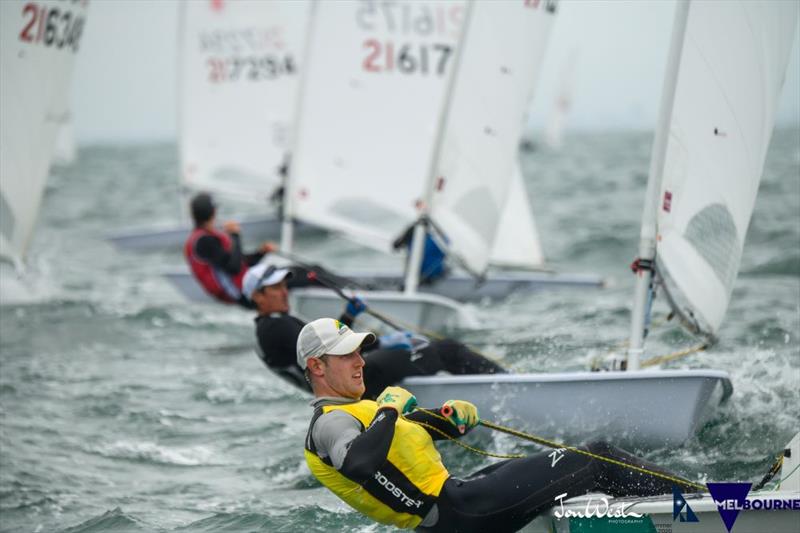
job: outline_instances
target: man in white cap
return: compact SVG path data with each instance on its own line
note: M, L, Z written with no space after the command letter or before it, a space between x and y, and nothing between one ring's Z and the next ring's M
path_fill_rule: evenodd
M414 528L418 531L473 533L490 531L500 533L519 530L540 513L556 505L558 497L567 498L597 491L616 496L668 494L674 483L687 484L684 492L693 492L693 483L678 478L619 449L602 442L589 444L578 451L561 449L555 460L553 452L546 451L535 455L496 462L464 478L451 477L434 444L434 440L459 437L479 424L478 411L472 403L460 400L448 400L439 410L417 409L414 395L399 387L388 387L377 396L377 401L360 399L365 389L361 347L376 340L372 333L356 333L341 322L323 317L304 326L297 340L297 364L303 369L315 396L311 404L314 412L305 441L305 459L313 475L347 504L375 521L401 528ZM604 456L611 461L598 460L596 456ZM621 462L634 468L621 467Z
M296 358L296 346L299 334L306 322L290 314L287 282L292 274L288 269L260 264L248 270L243 282L243 294L251 299L258 312L256 319L257 354L272 371L296 386L311 391ZM395 384L410 375L431 375L441 371L460 374L500 373L504 371L499 365L473 352L461 343L451 340L432 341L415 349L408 345L398 345L391 335L370 343L365 349L366 366L364 370L367 398L375 398L386 386ZM347 304L339 320L350 327L354 320L366 308L362 301L356 299Z

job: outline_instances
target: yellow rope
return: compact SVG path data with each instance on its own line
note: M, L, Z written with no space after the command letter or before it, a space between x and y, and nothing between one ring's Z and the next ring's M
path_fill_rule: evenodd
M704 342L688 348L684 350L650 358L645 360L640 363L640 367L645 368L650 366L659 365L671 361L676 360L694 353L706 350L709 344Z
M695 488L701 491L708 491L705 486L673 476L630 464L575 447L552 441L517 430L499 425L486 420L480 420L479 424L490 429L512 435L545 446L556 449L562 449L575 452L592 458L622 467L627 468L646 474L668 480L674 483ZM478 449L461 442L435 427L423 422L409 420L409 421L433 430L442 435L449 440L468 450L481 455L502 458L523 458L525 455L503 455ZM426 411L433 416L449 422L447 418L431 411Z

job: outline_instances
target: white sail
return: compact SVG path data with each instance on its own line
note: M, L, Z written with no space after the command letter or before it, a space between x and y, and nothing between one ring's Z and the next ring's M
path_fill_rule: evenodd
M75 162L77 156L77 152L72 119L72 115L68 112L63 118L58 128L53 155L53 164L69 165Z
M23 259L35 225L50 164L58 127L68 113L69 90L74 61L86 20L87 7L85 2L3 0L0 4L0 112L2 118L0 130L0 256L19 264Z
M355 237L363 244L389 251L389 243L417 218L417 205L423 194L442 105L446 77L452 67L455 43L459 35L464 5L460 2L431 1L370 2L360 1L319 2L315 7L314 26L307 52L291 177L292 215L302 220Z
M739 267L742 249L754 204L773 127L776 106L782 87L797 19L797 8L794 2L739 1L735 2L698 2L690 5L667 143L664 170L657 207L657 266L667 282L668 290L686 316L694 319L701 330L714 335L721 324Z
M478 273L486 269L516 163L516 153L527 110L540 70L555 11L555 2L497 2L475 1L463 46L444 128L444 136L432 186L431 217L444 231L450 241L450 249L470 271Z
M533 215L519 163L517 162L514 167L509 189L498 227L490 257L490 263L495 266L514 268L534 269L543 267L545 262L538 230Z
M211 0L207 1L187 1L182 4L179 50L179 124L182 181L189 188L209 190L257 201L267 199L282 181L278 170L285 160L291 138L290 128L294 117L300 62L304 52L306 27L310 8L308 1L276 2L253 0Z
M572 105L574 89L574 80L578 54L578 49L576 48L571 51L562 67L559 83L556 95L551 107L546 126L544 138L545 142L550 149L557 150L562 147L565 124Z

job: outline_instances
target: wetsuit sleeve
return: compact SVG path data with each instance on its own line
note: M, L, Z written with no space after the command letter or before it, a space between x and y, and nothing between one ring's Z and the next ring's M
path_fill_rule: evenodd
M241 254L240 237L238 234L230 234L232 242L231 251L227 252L223 247L221 241L216 237L209 235L204 235L197 240L196 247L196 251L198 256L212 265L223 270L227 273L233 275L237 274L240 270L242 258Z
M262 252L252 252L254 253L244 254L243 257L244 261L248 266L252 266L260 262L261 260L266 254Z
M327 455L335 468L346 477L360 484L367 482L386 460L395 430L395 425L398 416L396 410L389 408L378 410L369 427L362 431L360 422L348 414L334 411L321 416L315 423L312 432L312 437L321 457Z
M274 366L283 367L297 364L296 346L299 335L304 323L288 315L283 315L279 317L263 317L257 322L256 333L260 354L268 366Z
M406 415L406 419L416 422L427 424L422 426L429 434L433 440L442 440L448 438L459 438L463 436L454 425L444 418L435 410L418 408L410 414ZM432 426L435 430L426 426Z

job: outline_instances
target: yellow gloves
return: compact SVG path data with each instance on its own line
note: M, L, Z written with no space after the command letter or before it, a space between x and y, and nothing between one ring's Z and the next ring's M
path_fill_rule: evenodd
M417 401L414 395L408 391L400 387L390 386L385 389L377 398L378 408L390 407L396 410L399 415L407 414L413 411L417 405Z
M440 411L442 415L448 419L458 429L461 434L465 434L469 430L477 426L480 421L477 409L475 405L469 402L461 400L449 400L443 404Z

